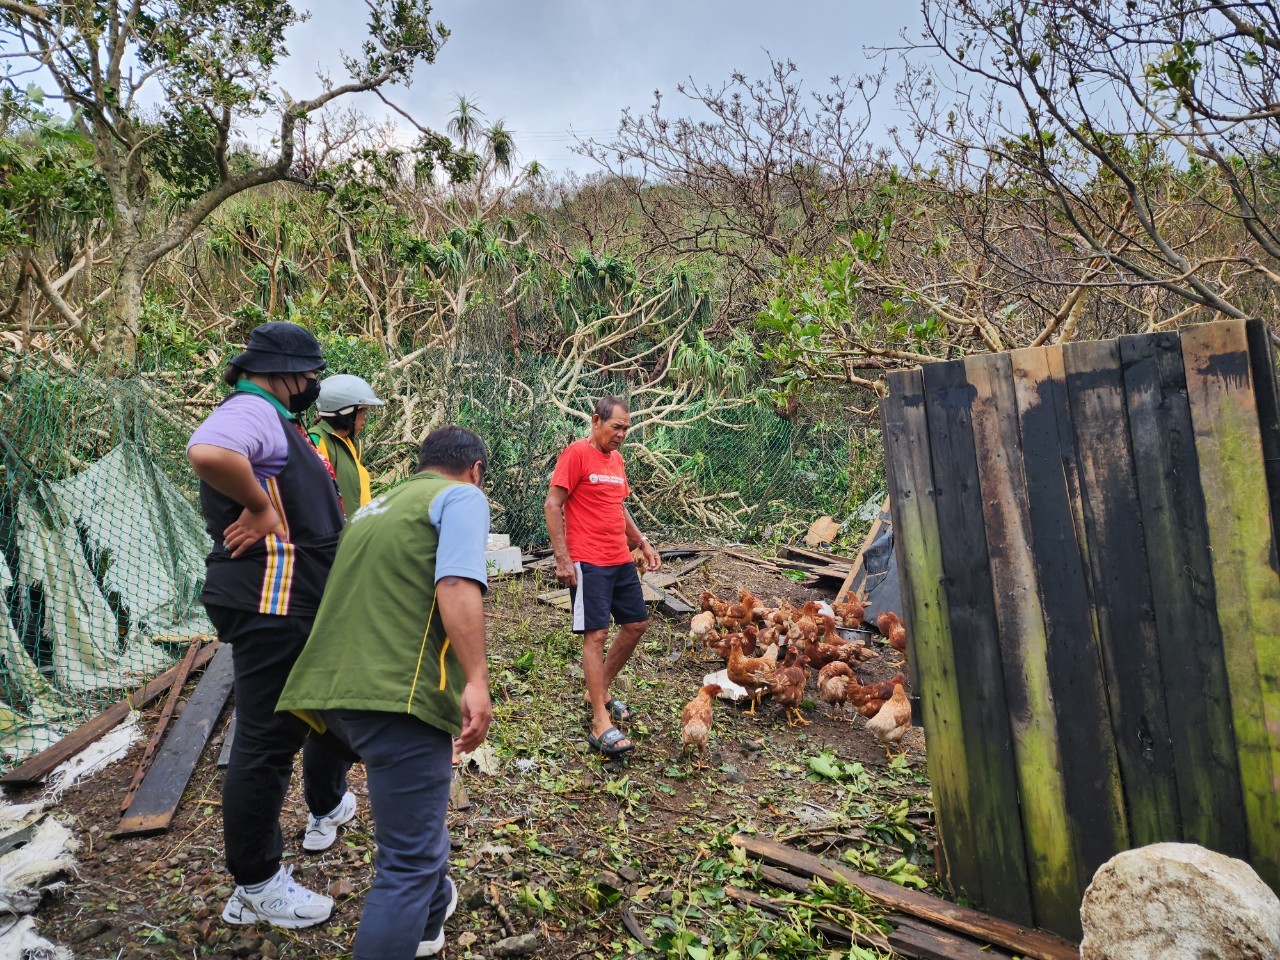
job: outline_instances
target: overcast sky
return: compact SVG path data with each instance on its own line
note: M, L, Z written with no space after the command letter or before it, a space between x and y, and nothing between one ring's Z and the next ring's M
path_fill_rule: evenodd
M768 69L768 54L795 62L808 90L823 88L831 76L851 77L877 69L864 48L895 44L903 27L918 35L919 7L882 0L681 0L439 0L433 10L453 33L433 65L418 68L412 88L390 90L391 97L427 126L443 129L457 94L473 98L490 120L503 118L515 133L522 163L535 159L553 168L591 171L595 164L571 153L572 133L606 136L615 129L623 107L641 111L650 107L655 89L663 92L667 109L678 110L676 85L690 77L703 84L724 82L735 69L755 78ZM318 0L297 5L312 10L313 18L288 37L290 56L279 77L285 88L298 98L314 92L316 70L327 70L336 82L343 78L337 51L357 51L364 32L365 5L354 0ZM885 89L879 102L885 128L898 120L892 108L892 89ZM378 100L353 101L370 114L391 115Z

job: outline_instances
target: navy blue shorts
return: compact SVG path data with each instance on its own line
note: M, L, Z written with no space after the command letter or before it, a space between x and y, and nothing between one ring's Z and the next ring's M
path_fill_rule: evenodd
M649 617L637 569L633 562L605 567L576 561L577 585L570 588L573 632L580 633L610 628L610 617L620 625L647 621Z

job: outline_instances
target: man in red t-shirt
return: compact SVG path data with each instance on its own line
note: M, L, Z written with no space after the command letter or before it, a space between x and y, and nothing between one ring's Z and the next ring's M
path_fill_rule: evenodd
M556 561L556 577L570 588L574 632L583 634L584 650L583 670L593 718L588 744L608 757L628 753L635 745L614 724L630 721L633 711L607 692L648 626L648 613L631 549L639 545L649 569L660 569L661 557L639 530L623 502L629 493L620 447L630 427L630 408L623 398L608 395L596 404L588 437L571 443L559 457L543 509ZM604 651L611 617L619 626L606 658Z

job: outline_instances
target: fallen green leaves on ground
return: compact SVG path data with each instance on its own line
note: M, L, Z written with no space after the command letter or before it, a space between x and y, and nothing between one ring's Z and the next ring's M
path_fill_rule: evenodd
M888 951L827 941L817 928L821 922L858 930L871 939L888 929L880 911L855 889L814 884L804 896L772 888L730 838L737 832L756 833L919 889L934 882L932 808L919 738L889 764L861 721L837 722L810 708L811 727L791 730L767 699L755 720L729 704L717 702L706 770L698 770L680 752L679 714L706 674L720 666L687 649L687 623L656 618L623 678L622 697L638 714L628 730L638 747L624 762L606 761L587 749L579 641L568 629L566 615L536 601L553 584L533 576L496 583L487 603L495 719L490 733L492 776L470 767L461 775L471 807L451 813L452 867L463 897L449 931L448 958L491 959L500 940L534 934L539 958L702 960L887 959ZM376 850L359 766L353 772L360 813L331 850L314 857L299 850L305 814L296 777L285 812L286 855L302 882L331 892L338 901L333 918L322 927L293 931L225 927L217 916L231 887L221 863L219 783L209 750L170 833L118 843L104 838L133 764L127 761L64 799L90 842L79 881L40 914L42 931L87 958L348 957ZM692 592L749 586L758 596L803 602L813 591L719 555L685 585ZM763 913L727 899L725 885L765 895L789 907L784 917ZM874 681L893 672L874 660L866 674Z

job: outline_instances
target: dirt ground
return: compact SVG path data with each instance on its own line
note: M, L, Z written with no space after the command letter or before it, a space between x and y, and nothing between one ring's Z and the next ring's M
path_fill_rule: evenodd
M725 902L724 883L775 894L727 839L737 830L760 832L918 887L932 880L933 826L920 730L907 735L908 755L890 764L859 718L843 723L828 718L810 680L812 726L792 730L768 700L754 719L728 703L717 705L707 770L695 770L680 753L679 717L704 675L720 667L687 647L688 620L655 619L623 679L624 697L639 715L629 730L638 747L626 760L606 762L586 749L579 648L564 615L535 599L556 584L536 574L496 583L487 601L495 717L490 733L494 771L467 768L462 778L471 807L450 813L455 871L463 895L444 957L482 958L503 955L499 942L513 935L535 935L534 956L552 958L688 957L699 960L765 957L892 956L825 944L810 926L814 921L871 922L873 910L853 892L829 892L798 904L791 917L769 917ZM300 850L305 814L297 776L283 813L287 860L301 882L338 900L330 922L304 931L228 927L218 917L232 886L221 856L219 734L205 753L169 832L118 841L107 838L140 751L65 794L59 810L73 818L81 842L79 874L36 915L42 935L72 948L78 958L348 957L364 896L372 878L372 829L360 766L351 775L360 810L331 849L315 856ZM750 563L719 554L676 587L693 599L704 588L727 598L744 585L766 602L831 597L834 591L809 589ZM864 681L891 677L893 650L858 671ZM646 949L626 928L628 922L654 945ZM154 711L143 717L144 734L154 721Z

